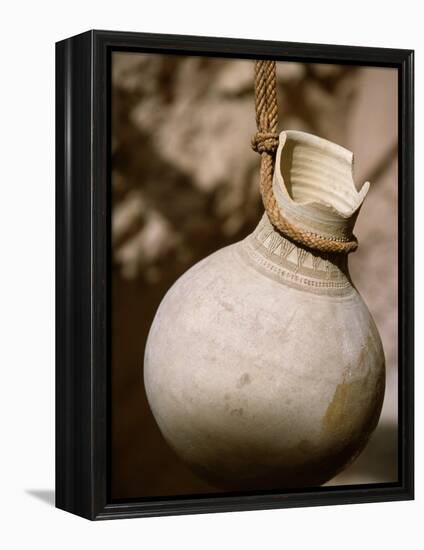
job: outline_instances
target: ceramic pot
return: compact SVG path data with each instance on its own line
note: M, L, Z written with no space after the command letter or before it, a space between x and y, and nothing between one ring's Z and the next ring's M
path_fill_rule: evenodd
M346 254L321 254L296 245L274 230L265 213L255 231L244 240L213 253L187 271L170 289L160 305L150 331L145 353L144 378L149 404L163 436L180 457L201 476L213 484L236 490L315 486L328 481L360 453L377 424L383 400L385 380L384 354L376 326L362 298L351 282ZM367 182L358 193L352 177L353 155L342 147L306 133L289 131L281 133L276 159L273 190L283 214L294 225L329 238L345 240L351 237L356 218L369 186Z

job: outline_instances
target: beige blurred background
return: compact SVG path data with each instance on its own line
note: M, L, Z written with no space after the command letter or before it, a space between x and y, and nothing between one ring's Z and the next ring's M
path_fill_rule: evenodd
M259 156L250 149L250 139L255 130L253 90L253 61L134 53L114 53L112 61L112 470L112 495L114 499L219 492L187 469L165 443L148 408L142 380L143 353L149 328L162 297L179 275L208 254L248 235L260 219L262 208L258 190ZM327 485L339 485L397 481L397 71L392 69L317 64L277 63L280 129L304 130L335 142L353 151L355 156L354 174L358 187L366 180L371 181L371 189L359 216L355 232L359 240L359 250L349 257L352 279L363 296L376 322L382 337L387 367L387 388L380 422L366 449L352 465Z

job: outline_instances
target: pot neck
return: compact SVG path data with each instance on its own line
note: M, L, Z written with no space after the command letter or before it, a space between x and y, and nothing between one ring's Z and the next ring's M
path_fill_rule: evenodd
M326 254L308 250L288 240L272 226L266 214L264 214L260 222L252 234L247 237L242 243L241 249L244 257L252 267L261 272L266 276L283 284L318 294L333 295L344 295L352 292L352 286L348 269L348 259L346 254Z

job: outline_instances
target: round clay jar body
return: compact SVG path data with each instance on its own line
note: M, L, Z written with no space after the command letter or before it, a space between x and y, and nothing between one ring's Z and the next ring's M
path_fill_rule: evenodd
M149 405L164 437L177 454L202 477L217 486L232 490L275 489L320 485L332 478L361 452L378 421L384 395L385 373L383 348L375 324L363 300L350 281L346 255L321 255L296 245L274 230L265 214L255 231L243 241L217 251L187 271L170 289L160 305L150 331L145 353L144 378ZM274 192L281 208L289 219L305 228L338 238L350 234L357 214L368 188L367 183L358 194L352 180L352 155L344 149L319 138L298 132L285 132L281 134L274 178Z

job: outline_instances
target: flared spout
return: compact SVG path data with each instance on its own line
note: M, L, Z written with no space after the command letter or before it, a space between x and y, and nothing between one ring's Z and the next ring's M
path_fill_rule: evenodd
M294 131L285 131L280 134L274 173L273 189L278 205L286 219L295 226L330 239L349 239L352 235L354 225L361 206L369 188L369 182L365 182L358 193L353 178L353 153L342 147L329 141L304 132Z

